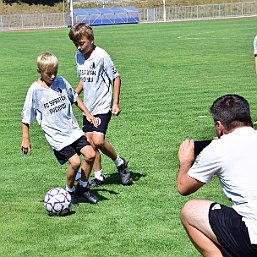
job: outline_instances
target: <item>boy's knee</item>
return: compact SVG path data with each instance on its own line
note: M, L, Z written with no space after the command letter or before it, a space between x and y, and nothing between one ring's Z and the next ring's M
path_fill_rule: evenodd
M96 156L96 153L92 146L87 146L83 154L85 158L85 161L89 162L93 162Z
M76 170L80 167L81 163L80 159L78 158L74 159L70 162L70 164L74 170Z
M97 149L101 149L104 144L104 139L95 139L93 143L94 145Z

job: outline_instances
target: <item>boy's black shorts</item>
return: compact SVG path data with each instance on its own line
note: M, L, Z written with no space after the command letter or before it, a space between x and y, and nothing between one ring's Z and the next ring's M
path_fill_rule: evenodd
M209 222L213 231L217 238L221 246L224 256L229 257L250 257L257 256L257 244L251 244L247 228L245 224L242 220L242 216L238 214L235 210L229 207L222 205L218 203L212 203L209 210Z
M53 150L54 154L57 159L61 165L62 165L68 161L70 157L71 157L75 154L81 155L79 154L81 154L80 150L84 147L91 144L87 141L87 140L85 136L84 135L70 145L67 146L60 150L61 151Z
M106 134L106 130L107 132L108 125L111 119L112 114L110 110L108 113L104 114L98 114L94 115L98 120L98 127L96 127L91 123L88 121L85 115L83 117L83 128L82 128L85 133L90 132L100 132L104 134Z

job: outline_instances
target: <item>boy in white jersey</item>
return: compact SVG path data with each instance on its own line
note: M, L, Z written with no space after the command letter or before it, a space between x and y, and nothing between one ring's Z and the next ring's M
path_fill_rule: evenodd
M101 156L98 149L113 160L118 169L122 185L128 185L130 182L130 172L128 168L128 162L117 154L115 150L109 142L105 138L106 131L112 115L118 116L120 114L119 99L121 80L119 74L114 65L110 57L106 51L94 45L94 36L92 28L87 23L76 23L70 30L69 37L73 42L78 50L76 54L76 61L77 71L80 78L80 82L75 90L79 95L84 89L84 104L88 109L98 120L99 125L96 127L92 126L84 116L83 121L83 131L85 132L86 136L96 151L96 156L93 167L95 176L95 182L98 186L104 183L104 178L101 163Z
M32 149L29 134L29 127L33 122L36 117L38 123L44 132L45 136L53 151L57 159L61 165L68 161L70 164L67 169L66 176L66 189L71 195L73 205L78 203L77 196L82 198L88 202L96 204L98 199L91 191L88 187L88 181L95 157L95 151L87 140L79 126L75 117L73 114L71 104L75 103L84 114L88 120L93 126L97 126L97 120L88 110L67 81L63 77L57 76L58 62L56 56L48 52L44 52L37 57L37 70L40 76L30 87L28 91L22 112L22 139L21 150L26 154L32 154ZM82 172L82 178L75 191L74 180L77 172L81 164L79 154L82 154L84 158L81 168Z
M199 199L193 199L186 202L181 212L181 220L191 240L196 248L203 256L214 257L226 256L227 257L250 257L257 256L257 167L256 157L257 151L257 131L253 129L253 125L251 120L249 104L244 98L238 95L228 94L216 99L210 109L213 117L215 128L218 138L214 140L202 150L195 160L194 151L195 145L193 140L185 140L180 146L178 154L180 163L177 178L177 185L179 193L183 195L188 195L196 191L205 184L210 182L212 177L216 175L219 179L224 193L228 199L232 202L232 208L209 200Z

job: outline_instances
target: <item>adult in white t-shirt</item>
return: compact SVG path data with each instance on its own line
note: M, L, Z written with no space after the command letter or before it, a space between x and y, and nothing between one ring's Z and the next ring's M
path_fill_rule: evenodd
M195 159L194 152L194 141L186 139L180 146L178 155L180 163L177 178L177 185L179 193L183 195L188 195L193 193L205 184L210 182L212 177L216 175L219 179L224 193L228 199L232 202L232 208L209 200L195 199L189 200L183 207L181 213L181 220L191 240L199 252L204 256L213 256L217 257L221 256L242 257L246 256L250 257L257 256L257 188L256 184L257 178L257 132L253 128L248 101L241 96L229 94L221 97L214 101L210 109L212 114L218 138L213 140L209 145L205 147Z

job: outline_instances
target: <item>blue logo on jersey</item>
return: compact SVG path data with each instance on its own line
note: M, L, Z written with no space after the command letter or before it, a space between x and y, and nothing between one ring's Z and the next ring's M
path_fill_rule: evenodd
M96 67L95 62L92 62L91 66L90 64L90 69L95 69Z
M62 89L58 87L56 90L57 92L61 94L62 93Z

